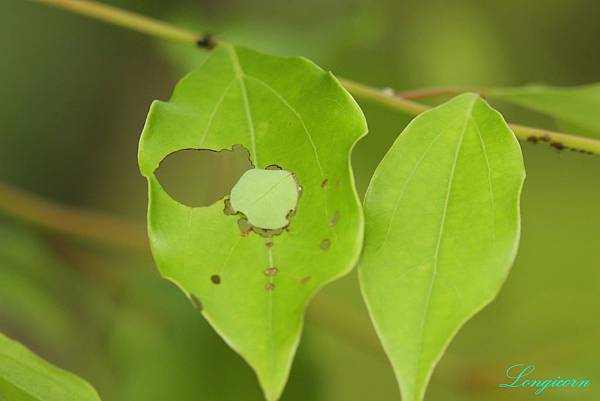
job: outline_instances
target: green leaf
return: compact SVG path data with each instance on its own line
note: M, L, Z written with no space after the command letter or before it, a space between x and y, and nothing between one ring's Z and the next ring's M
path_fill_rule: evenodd
M532 110L543 113L555 118L580 127L586 130L581 134L589 137L600 138L600 84L593 84L576 87L555 87L536 85L522 87L493 89L485 93L489 98L507 101Z
M366 228L365 244L359 270L361 285L370 314L386 352L391 361L405 401L421 401L433 369L454 335L466 321L495 297L507 275L517 250L520 229L519 200L524 174L521 152L517 141L501 116L476 95L464 94L415 118L398 138L375 171L365 199Z
M56 367L45 361L19 343L12 340L0 333L0 399L4 401L100 401L98 394L86 381L71 373Z
M152 251L161 274L179 286L229 345L239 353L255 370L267 399L276 400L283 390L300 337L305 307L312 296L325 284L349 272L357 261L362 244L363 219L349 163L349 154L356 141L366 133L366 122L357 104L333 77L306 59L273 57L221 42L205 62L178 84L170 101L153 103L140 141L139 166L149 185L148 229ZM164 191L154 173L162 159L173 152L184 149L228 150L237 144L246 147L257 172L274 165L294 175L294 197L301 187L301 193L293 214L283 214L290 222L284 230L273 230L268 227L252 227L243 214L232 210L232 202L241 201L240 210L255 218L242 199L249 196L260 197L259 183L266 176L250 179L257 187L255 194L241 181L235 186L243 194L219 201L208 207L192 208L182 205ZM283 191L264 204L277 210L291 206L289 177ZM259 225L270 226L272 222L257 221Z

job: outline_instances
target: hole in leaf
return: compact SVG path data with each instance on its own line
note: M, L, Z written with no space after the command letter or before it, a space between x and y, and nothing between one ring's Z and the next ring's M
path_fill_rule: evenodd
M243 173L253 167L250 161L248 152L242 145L234 145L231 150L214 151L210 150L198 150L190 149L177 151L169 155L163 160L155 173L164 189L175 199L181 203L191 207L200 207L209 206L226 196Z

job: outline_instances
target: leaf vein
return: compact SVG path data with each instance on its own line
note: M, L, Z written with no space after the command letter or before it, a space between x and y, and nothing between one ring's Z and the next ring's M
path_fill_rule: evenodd
M492 211L492 242L495 242L495 204L493 186L492 178L491 173L491 169L487 152L487 148L483 139L481 132L477 123L474 119L473 122L477 132L484 157L487 169L488 184L490 197L490 204Z
M424 333L431 302L433 290L437 275L440 248L445 226L446 218L450 197L455 176L455 171L457 162L469 121L471 120L473 108L475 104L476 99L474 98L469 106L465 118L464 124L455 150L454 157L449 176L440 225L437 237L436 246L433 258L432 275L424 306L423 318L420 330L420 340L417 355L418 357L417 366L420 367L422 358L422 351L424 343ZM418 377L415 375L415 389L418 384Z
M303 118L297 110L289 104L289 102L278 92L268 84L262 80L256 77L245 74L245 77L249 78L264 86L271 92L293 113L300 123L305 133L313 151L315 158L316 163L320 173L321 177L324 178L324 174L316 146L314 142L313 138L311 134L307 128Z
M235 78L227 85L222 94L216 103L209 117L207 124L199 142L199 148L203 146L204 142L212 125L214 119L220 107L229 91L234 83L236 82L237 78Z
M254 166L259 168L256 147L256 135L248 98L246 85L244 79L245 75L243 71L236 51L233 46L229 45L228 48L230 57L233 64L236 77L240 84L240 85L245 112L249 130L251 146L251 150Z

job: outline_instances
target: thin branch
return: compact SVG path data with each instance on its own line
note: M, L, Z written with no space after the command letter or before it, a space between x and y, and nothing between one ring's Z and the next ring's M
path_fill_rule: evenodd
M434 87L430 88L425 88L406 91L398 92L397 91L396 95L405 99L416 100L435 97L446 96L452 96L460 94L467 92L477 93L483 96L485 96L486 89L482 88L472 88L450 87Z
M188 43L195 43L203 37L195 33L152 18L104 4L93 1L77 0L31 0L35 2L66 10L83 15L115 25L167 40Z
M120 247L138 250L148 250L148 243L145 230L143 226L115 218L109 215L90 211L71 208L55 203L49 202L39 197L0 182L0 213L15 217L21 220L41 228L80 238L92 240Z
M392 109L393 109L412 115L417 115L431 108L429 106L419 103L397 96L392 90L386 89L378 89L344 78L338 78L341 84L353 95L358 98L380 104Z
M558 150L567 150L590 154L600 155L600 141L592 138L577 136L571 134L556 132L544 129L515 124L509 124L517 138L533 143L544 143Z
M592 138L584 137L538 128L517 124L509 124L515 135L518 139L532 143L539 143L546 144L558 150L570 150L590 154L600 154L600 141ZM374 88L342 78L340 82L345 86L348 91L356 97L364 100L371 101L402 112L412 115L417 115L430 109L429 106L406 99L390 91L378 89Z
M32 1L60 8L160 38L191 44L210 49L215 45L216 41L207 35L198 35L194 33L148 17L92 1L76 0L32 0ZM398 111L412 115L417 115L429 109L430 107L410 100L425 97L463 93L466 89L456 88L434 88L405 92L395 93L390 90L382 90L343 78L338 78L343 86L356 98L374 102ZM600 140L515 124L510 125L518 139L535 143L545 143L559 150L566 149L592 154L600 154ZM475 88L474 92L480 92Z

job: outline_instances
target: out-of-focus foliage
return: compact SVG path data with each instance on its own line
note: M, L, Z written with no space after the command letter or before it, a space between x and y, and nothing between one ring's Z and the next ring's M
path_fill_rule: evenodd
M600 3L586 0L533 2L516 1L366 1L314 0L303 2L251 1L195 1L149 2L110 0L114 4L163 19L184 19L199 31L208 31L267 52L306 55L337 74L378 86L405 89L436 85L513 86L533 82L554 85L576 85L599 81L600 56L592 42L600 35ZM7 0L0 15L0 179L65 203L103 210L144 223L147 192L144 180L138 174L136 156L139 134L152 98L167 99L175 82L204 56L199 50L180 45L166 45L151 38L20 0ZM107 401L179 399L193 401L202 393L208 401L261 400L261 393L251 370L214 333L172 284L159 280L149 255L133 256L25 229L6 218L0 217L0 329L51 361L84 376ZM536 362L541 376L575 376L600 381L598 337L600 325L594 317L598 308L600 227L598 174L600 158L522 144L528 177L522 200L523 231L520 250L510 276L497 299L462 328L434 373L428 395L430 400L461 401L525 401L533 397L527 392L500 392L498 386L509 363ZM346 401L388 401L399 397L391 368L377 342L360 297L354 274L325 288L309 307L304 336L283 400ZM374 105L361 104L369 122L370 134L359 142L352 158L359 188L363 193L371 174L409 118ZM508 121L553 126L555 122L518 108L501 107ZM593 386L571 399L591 400L600 397L600 388ZM548 391L542 396L548 401L564 401L563 393ZM164 46L177 55L181 65L163 51ZM58 241L77 251L66 253ZM211 190L198 184L198 193Z
M592 137L600 137L600 84L594 84L577 87L552 87L536 85L522 87L494 89L489 92L490 97L513 103L548 115L557 119L582 128L581 135L586 135Z
M19 401L100 401L96 391L85 381L73 374L50 364L19 343L7 337L0 333L0 395L2 399Z

